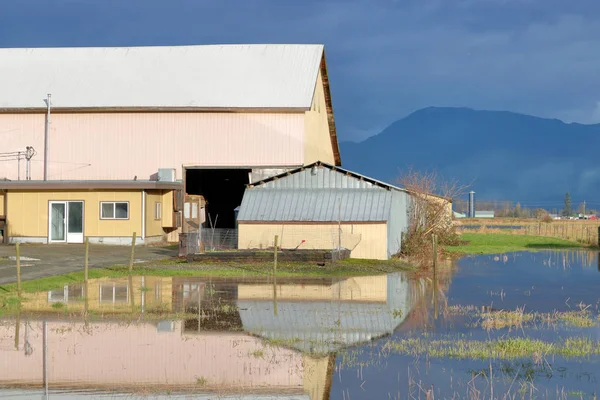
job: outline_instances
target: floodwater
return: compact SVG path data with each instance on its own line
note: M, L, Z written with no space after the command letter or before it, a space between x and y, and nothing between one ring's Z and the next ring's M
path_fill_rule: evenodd
M123 398L282 399L501 399L526 398L593 399L600 391L600 327L598 317L600 302L600 265L597 253L581 251L551 251L468 257L442 264L434 279L403 273L350 278L276 279L228 279L147 277L89 280L87 302L83 285L72 285L30 295L24 303L21 315L0 318L0 398ZM505 326L492 324L506 310L521 317ZM511 349L506 343L519 338L544 345L531 353L525 341ZM501 349L487 355L488 348Z

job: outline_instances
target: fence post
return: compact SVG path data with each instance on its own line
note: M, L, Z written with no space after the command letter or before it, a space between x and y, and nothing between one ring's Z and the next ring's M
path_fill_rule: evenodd
M129 273L131 273L133 268L134 258L135 250L134 252L135 247L136 237L136 232L133 232L132 239L131 251L130 258L129 269Z
M438 253L437 247L438 243L437 242L437 235L433 234L432 236L433 258L433 264L434 278L435 278L437 266L437 255L438 257L437 251Z
M275 235L274 240L274 259L273 272L273 276L275 276L277 271L278 255L278 235Z
M90 238L86 237L85 242L85 251L84 270L84 280L87 285L88 279L88 270L89 250L89 239ZM87 292L86 295L87 297Z
M16 263L17 283L17 292L19 298L21 295L21 275L20 254L20 245L17 241L16 246Z

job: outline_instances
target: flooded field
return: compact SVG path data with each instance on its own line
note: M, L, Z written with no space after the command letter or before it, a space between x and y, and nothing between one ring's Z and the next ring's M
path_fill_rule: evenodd
M32 398L127 397L229 399L519 399L523 398L594 399L600 388L600 266L597 253L581 251L557 251L469 257L443 264L433 279L408 273L346 278L281 279L249 279L243 280L171 277L142 277L90 280L86 299L84 285L71 285L27 296L20 314L0 319L0 398Z

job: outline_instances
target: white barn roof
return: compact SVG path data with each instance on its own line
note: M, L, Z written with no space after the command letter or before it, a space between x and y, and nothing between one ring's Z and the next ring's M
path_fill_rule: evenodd
M46 109L44 100L49 93L53 107L68 109L121 108L131 109L140 108L226 109L253 108L310 109L324 49L322 45L291 45L215 45L151 47L93 48L0 48L0 109L8 110Z

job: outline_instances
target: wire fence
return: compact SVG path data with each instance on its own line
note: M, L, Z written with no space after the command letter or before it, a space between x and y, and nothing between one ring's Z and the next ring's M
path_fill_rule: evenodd
M334 226L308 227L299 225L295 226L261 226L257 225L242 229L215 229L205 228L198 232L190 232L182 235L181 255L195 254L203 252L241 250L265 250L274 248L274 237L278 237L278 247L283 250L354 250L362 240L362 233L353 232L351 228Z
M599 245L599 233L600 223L597 221L577 220L573 221L554 221L550 222L528 221L519 222L515 221L504 223L500 220L494 220L484 224L458 225L457 230L464 232L473 232L492 233L494 232L538 236L553 237L581 243L591 245Z

